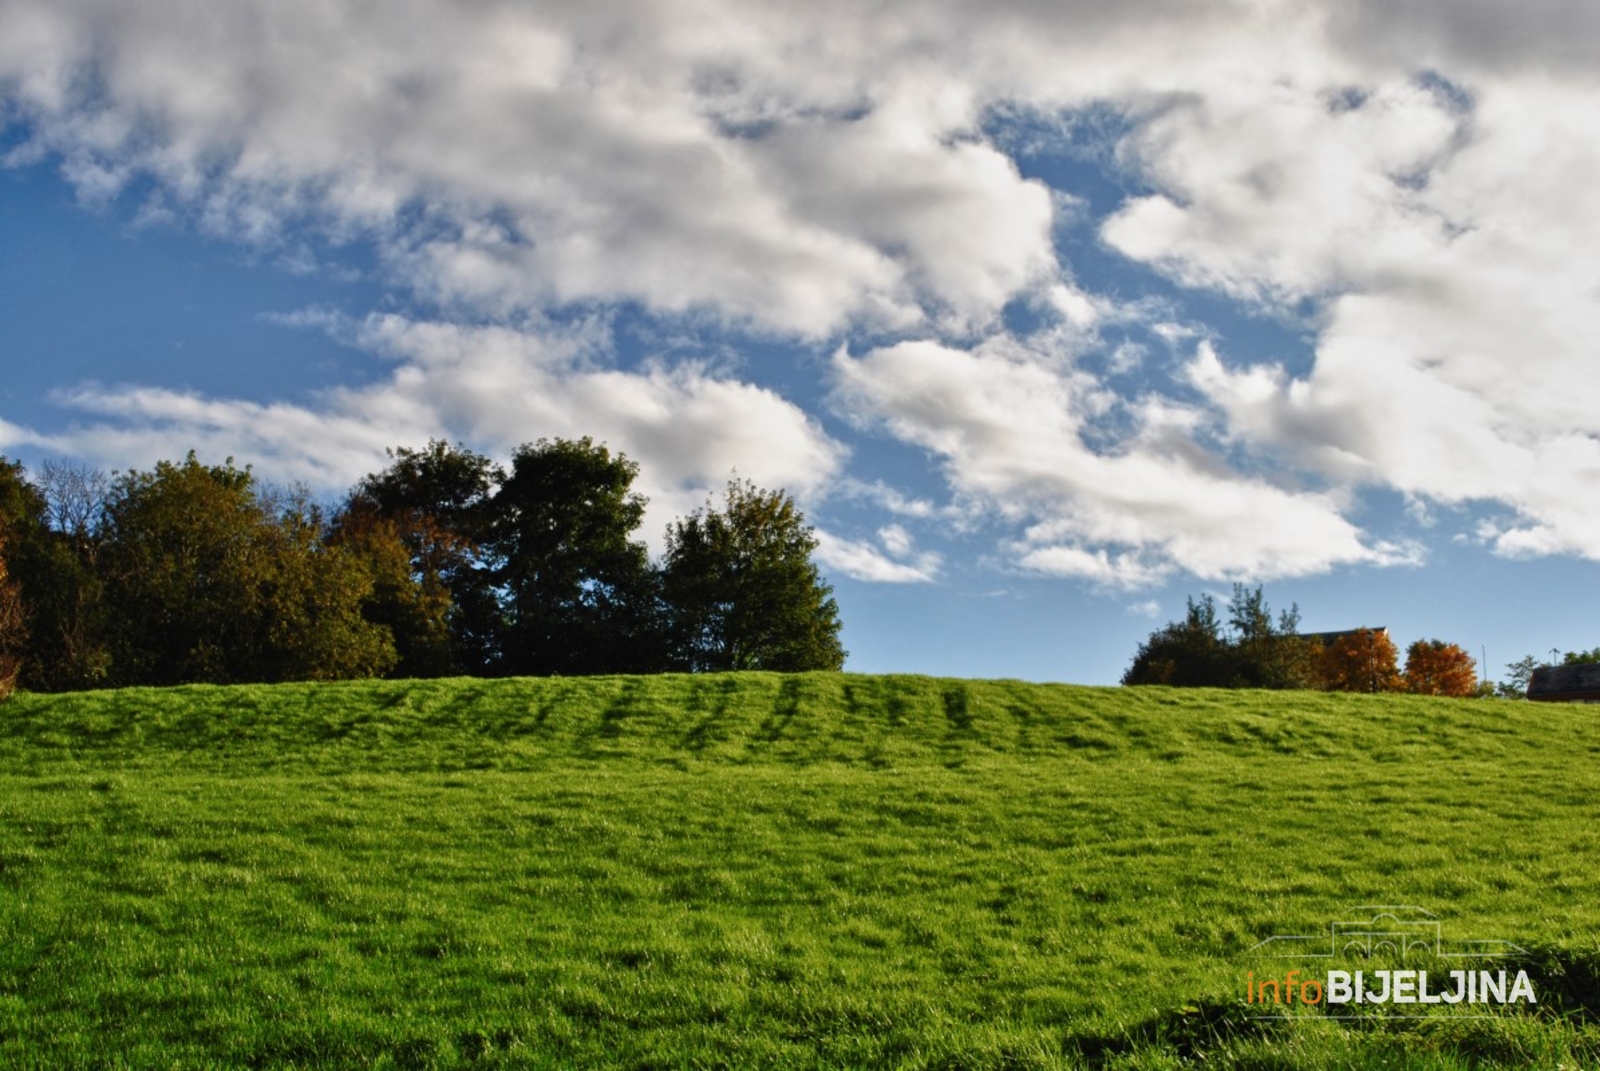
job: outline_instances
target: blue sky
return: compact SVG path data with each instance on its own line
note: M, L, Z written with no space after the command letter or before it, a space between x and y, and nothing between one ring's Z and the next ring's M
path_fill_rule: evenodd
M55 456L109 468L144 467L192 448L334 498L394 447L446 436L499 456L539 436L592 434L641 462L651 541L734 472L796 493L818 530L855 669L1113 683L1145 634L1181 613L1187 596L1261 582L1274 608L1299 603L1307 630L1386 624L1399 643L1439 636L1486 655L1491 677L1520 655L1600 645L1600 386L1591 339L1600 336L1600 149L1593 136L1597 15L1573 5L1432 4L831 4L758 11L713 0L527 5L411 3L384 14L341 2L118 5L81 0L12 0L0 15L0 448L33 465Z

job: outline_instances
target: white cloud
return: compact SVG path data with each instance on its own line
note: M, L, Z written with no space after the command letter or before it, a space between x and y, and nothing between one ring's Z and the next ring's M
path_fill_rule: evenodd
M881 481L865 482L847 475L839 481L833 490L835 494L846 499L866 502L893 515L924 519L939 515L949 521L957 512L947 508L941 508L925 498L911 496Z
M416 322L396 316L375 316L361 323L354 335L362 346L402 362L391 382L382 387L338 394L337 405L369 412L377 405L391 411L425 410L441 427L463 429L474 439L503 449L540 436L593 435L649 465L643 488L656 505L678 513L698 506L708 490L721 486L733 468L762 486L785 488L804 501L830 485L844 461L844 451L805 412L770 390L715 374L692 361L625 371L594 364L586 335L569 338L506 328Z
M304 483L321 490L345 489L382 463L384 447L425 441L428 427L411 421L384 423L361 411L226 399L209 399L192 393L152 387L111 387L87 385L57 392L52 399L57 405L98 418L55 435L34 437L34 445L83 458L103 467L124 470L149 466L158 460L180 458L191 448L204 460L219 462L228 455L277 481Z
M1330 26L1339 44L1348 51L1393 64L1433 70L1464 70L1480 75L1516 75L1534 72L1595 83L1594 42L1600 38L1600 10L1585 0L1533 0L1512 6L1491 0L1347 0L1330 9Z
M1426 196L1407 185L1446 159L1462 133L1465 118L1445 95L1409 79L1381 85L1356 108L1336 104L1328 86L1249 84L1172 105L1140 126L1123 149L1165 191L1134 199L1103 225L1103 237L1125 255L1155 264L1190 286L1214 287L1242 299L1286 304L1341 289L1372 269L1428 254L1449 238L1449 221L1430 209Z
M440 433L501 449L541 434L593 434L640 458L663 510L689 508L730 469L811 496L854 486L894 515L968 523L976 502L1004 522L1014 564L1116 587L1154 583L1180 569L1205 577L1289 575L1414 556L1376 541L1349 520L1361 489L1392 488L1417 505L1499 502L1509 517L1492 538L1500 554L1600 553L1600 378L1590 374L1600 323L1600 157L1595 5L1563 0L1513 7L1480 0L1129 2L733 5L721 0L390 5L378 19L345 0L117 3L106 0L13 0L0 7L0 98L26 136L8 162L53 161L89 202L140 189L143 220L177 219L311 265L321 244L372 242L385 272L436 311L332 325L396 364L384 383L289 402L207 399L159 387L77 387L60 396L90 422L54 436L0 423L3 441L55 446L116 464L198 448L250 457L326 486L368 469L379 446ZM852 346L829 366L841 413L935 457L956 506L888 489L869 472L845 473L845 449L777 392L692 360L616 369L584 338L543 327L550 306L627 301L715 332L722 324ZM1035 149L1086 114L1109 115L1101 154L1134 190L1099 224L1103 245L1134 263L1300 325L1314 336L1314 364L1229 362L1225 339L1086 280L1051 244L1092 200L1027 177L991 129L1006 116L1040 119ZM1108 326L1137 318L1177 350L1203 338L1178 383L1161 383L1137 340L1107 339L1114 374L1143 373L1139 397L1122 397L1076 362ZM832 539L833 554L863 574L937 569L882 532L875 542ZM1019 342L996 325L1015 299L1054 313L1050 328Z
M836 570L854 579L871 582L894 583L929 582L937 577L942 560L936 552L916 550L908 533L897 524L880 529L878 535L879 547L868 542L846 539L822 530L816 532L818 543L816 557L824 567Z
M1105 301L1085 292L1076 286L1058 283L1047 290L1047 299L1051 306L1076 327L1086 329L1095 325L1105 314Z
M1024 568L1051 575L1088 580L1099 586L1129 589L1137 589L1157 585L1171 573L1170 565L1150 564L1138 553L1122 552L1114 555L1103 549L1089 550L1079 546L1058 544L1029 549L1020 547L1018 561Z
M154 176L164 202L185 208L211 231L255 241L280 242L294 223L313 222L334 236L376 238L390 268L422 294L505 313L561 302L637 299L658 310L701 310L786 333L827 334L852 323L902 328L925 320L980 326L1018 291L1053 275L1051 194L976 134L984 102L936 67L871 74L862 62L880 42L894 52L916 35L888 21L846 18L864 33L830 78L811 62L831 50L826 12L806 18L710 3L402 5L371 19L360 5L313 0L213 5L200 18L188 3L142 4L137 11L97 0L15 0L1 14L0 81L34 131L28 154L55 153L85 198L109 199L139 174Z
M897 558L905 558L912 554L912 538L905 528L898 524L891 524L879 529L878 535L881 543L890 554Z
M384 447L420 444L430 437L457 436L503 457L515 446L542 437L592 436L642 463L637 489L650 498L649 535L657 543L667 521L697 507L736 470L762 486L787 489L803 501L822 493L835 479L846 452L797 407L766 388L712 374L693 362L623 371L596 362L589 328L539 331L417 322L389 314L351 323L318 312L287 319L338 331L347 341L397 362L390 378L367 387L333 390L300 404L218 400L161 388L87 386L57 393L57 404L97 418L50 437L0 424L0 444L24 443L73 454L108 467L144 466L195 449L207 458L234 455L275 479L304 481L321 490L340 491L384 463Z
M1587 372L1600 323L1600 270L1591 253L1600 238L1600 195L1592 181L1600 154L1572 97L1541 79L1534 84L1503 83L1480 90L1471 115L1472 139L1435 168L1424 187L1404 195L1415 210L1409 218L1373 219L1344 235L1323 237L1320 260L1339 264L1346 291L1329 300L1311 371L1294 378L1279 365L1227 369L1215 353L1202 349L1190 367L1190 379L1225 411L1234 437L1262 454L1287 454L1336 482L1392 487L1412 497L1446 503L1486 500L1508 504L1524 518L1495 544L1506 553L1569 553L1600 557L1600 382ZM1217 254L1223 263L1239 256L1231 250Z
M1119 416L1098 381L1049 357L1035 361L1014 345L967 352L931 343L902 343L855 358L842 351L834 359L837 407L859 423L878 426L941 457L948 480L958 492L988 502L998 514L1028 525L1014 556L1022 567L1128 588L1153 584L1180 568L1205 578L1289 576L1317 572L1339 563L1393 561L1392 549L1368 545L1329 494L1286 489L1232 471L1196 439L1200 413L1155 403L1132 413L1137 427L1110 451L1092 450L1085 438L1102 418Z
M1151 325L1150 332L1160 338L1170 346L1175 346L1185 341L1199 337L1203 334L1202 329L1192 324L1181 324L1168 321L1162 321Z
M1160 614L1160 603L1153 599L1131 604L1125 608L1128 615L1152 619L1157 619Z

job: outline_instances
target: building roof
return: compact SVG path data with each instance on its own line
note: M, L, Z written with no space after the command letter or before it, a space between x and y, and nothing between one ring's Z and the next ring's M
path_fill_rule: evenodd
M1331 646L1342 638L1355 635L1361 632L1371 632L1381 634L1387 634L1386 626L1378 626L1326 632L1300 633L1300 638L1316 641L1326 647Z
M1600 701L1600 664L1574 664L1558 666L1544 666L1534 670L1528 685L1527 696L1530 700L1553 701Z

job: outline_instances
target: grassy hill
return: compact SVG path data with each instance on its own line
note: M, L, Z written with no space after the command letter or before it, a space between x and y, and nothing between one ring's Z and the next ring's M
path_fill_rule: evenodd
M0 1067L795 1067L1039 1068L1600 1066L1600 722L1593 708L1392 697L1088 688L887 676L751 674L695 677L353 683L21 696L0 707ZM1397 1004L1339 1021L1320 1008L1245 1005L1245 977L1280 969L1247 951L1267 935L1324 933L1339 913L1360 904L1415 904L1437 913L1449 937L1514 941L1540 995L1537 1008L1472 1019L1466 1006L1411 1020Z

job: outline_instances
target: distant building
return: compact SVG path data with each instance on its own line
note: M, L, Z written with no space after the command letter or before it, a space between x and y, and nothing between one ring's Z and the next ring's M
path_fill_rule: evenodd
M1534 670L1527 689L1527 698L1535 701L1600 703L1600 664L1575 664L1556 666L1544 666Z
M1314 641L1325 647L1332 647L1338 640L1364 632L1369 632L1387 636L1387 629L1384 625L1371 628L1362 628L1328 632L1300 633L1300 638Z

